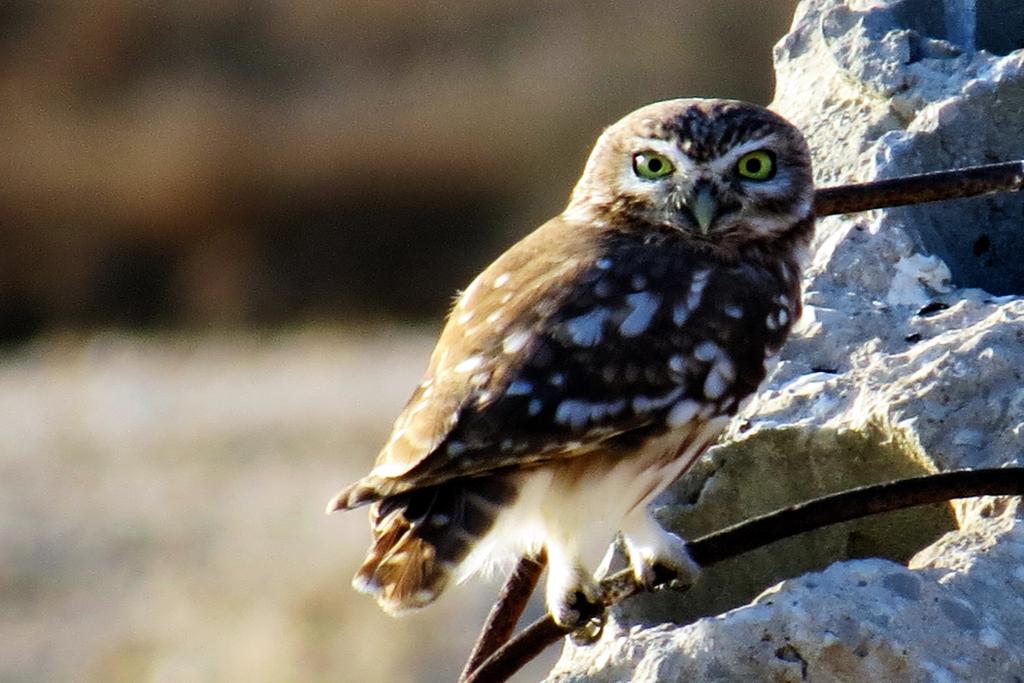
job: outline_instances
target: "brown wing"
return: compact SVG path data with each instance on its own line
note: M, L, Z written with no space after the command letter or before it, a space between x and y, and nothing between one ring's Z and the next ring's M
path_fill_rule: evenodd
M766 259L727 264L668 232L573 225L559 218L546 224L504 254L472 283L456 304L431 359L426 380L416 389L370 475L340 494L328 509L347 508L442 481L619 447L626 448L697 415L729 414L763 380L767 348L779 348L800 308L795 267Z

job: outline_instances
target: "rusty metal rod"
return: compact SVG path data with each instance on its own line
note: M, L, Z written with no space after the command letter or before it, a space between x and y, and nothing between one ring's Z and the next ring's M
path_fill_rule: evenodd
M490 612L459 679L460 683L469 680L475 670L495 652L509 641L545 567L547 560L545 551L541 550L540 555L522 557L504 585L497 601Z
M1024 160L1020 160L951 170L900 177L869 182L816 189L814 201L816 216L822 216L851 213L875 209L970 197L999 192L1010 192L1024 189Z

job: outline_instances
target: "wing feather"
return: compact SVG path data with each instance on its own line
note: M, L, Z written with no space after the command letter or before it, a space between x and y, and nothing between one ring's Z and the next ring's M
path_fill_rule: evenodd
M473 476L621 447L627 452L638 441L671 428L672 415L733 413L738 401L753 391L764 376L765 351L788 333L788 322L771 331L764 324L774 305L771 292L790 291L784 270L721 262L668 232L621 230L609 225L593 239L579 239L578 231L596 229L559 218L545 224L495 261L462 293L450 314L423 381L409 401L370 474L338 495L329 509L348 508L457 477ZM794 293L790 306L799 307L798 292ZM741 301L742 319L735 319Z

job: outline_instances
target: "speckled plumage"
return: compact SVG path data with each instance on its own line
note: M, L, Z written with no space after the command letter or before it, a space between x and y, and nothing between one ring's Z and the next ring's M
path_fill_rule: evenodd
M546 548L552 568L546 597L554 615L562 623L573 623L577 598L593 599L594 556L621 528L637 578L649 582L658 563L683 573L696 571L681 540L658 527L645 510L646 503L687 470L764 379L766 360L777 352L800 313L799 267L813 230L811 164L803 137L780 117L755 105L723 100L673 100L642 107L601 135L565 211L517 243L476 278L457 300L429 364L425 379L414 392L370 474L343 491L328 505L331 511L370 503L375 542L354 583L394 613L431 602L453 575L466 575L494 558ZM740 156L762 150L775 162L772 178L756 182L740 177L735 167ZM636 154L657 153L675 166L666 178L643 178L636 169ZM702 225L696 196L712 207L711 222Z

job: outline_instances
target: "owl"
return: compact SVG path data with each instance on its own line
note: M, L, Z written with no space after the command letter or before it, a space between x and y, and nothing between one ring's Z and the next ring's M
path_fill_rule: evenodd
M460 580L491 565L545 549L550 567L544 596L553 618L562 626L578 627L599 597L593 570L619 531L636 579L647 586L666 572L691 582L698 572L682 538L661 528L647 509L648 503L683 474L714 441L761 383L801 309L800 271L814 228L812 174L808 148L800 132L779 115L759 106L732 100L679 99L650 104L624 117L600 135L565 210L517 243L477 276L456 300L422 380L406 405L370 473L338 494L328 505L328 512L369 505L373 543L352 584L394 615L432 602L452 579Z

